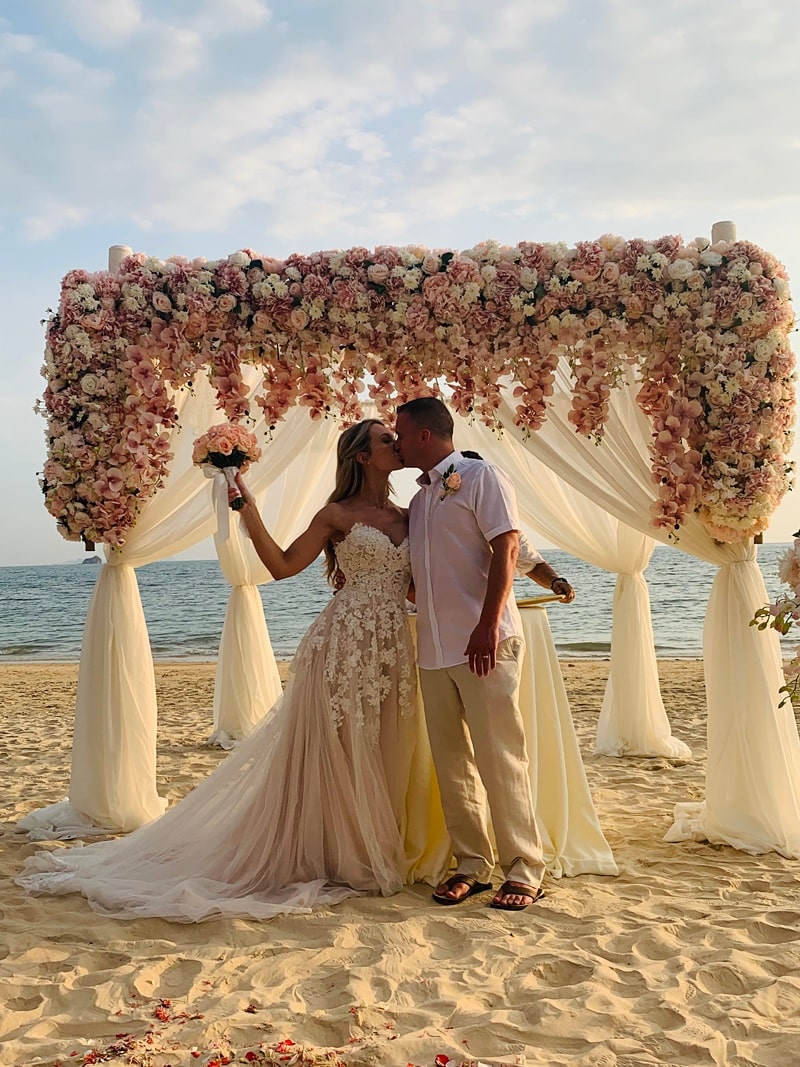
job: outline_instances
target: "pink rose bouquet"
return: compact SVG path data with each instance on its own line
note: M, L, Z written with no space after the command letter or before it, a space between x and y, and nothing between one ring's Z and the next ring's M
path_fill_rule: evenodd
M194 464L203 467L212 467L222 471L231 487L236 491L237 495L230 503L231 509L238 510L244 505L244 500L235 483L235 475L237 471L246 471L250 464L257 461L262 455L256 436L238 425L225 423L213 426L194 442L192 459Z

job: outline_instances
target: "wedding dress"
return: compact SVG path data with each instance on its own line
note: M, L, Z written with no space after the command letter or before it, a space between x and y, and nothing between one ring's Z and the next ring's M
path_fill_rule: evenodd
M306 632L293 661L285 692L251 736L242 741L204 782L158 819L126 837L82 847L42 851L29 859L18 881L29 893L82 893L96 910L118 917L157 916L188 923L221 915L267 918L280 913L308 911L314 904L331 904L358 893L391 895L403 885L410 863L404 855L404 820L419 709L413 644L404 602L410 576L408 539L396 546L384 532L358 522L337 546L337 560L348 581Z

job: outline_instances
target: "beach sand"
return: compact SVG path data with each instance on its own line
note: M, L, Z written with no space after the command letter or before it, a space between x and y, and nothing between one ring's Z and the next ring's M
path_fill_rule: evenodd
M608 663L567 661L563 669L598 814L621 871L618 878L589 876L547 881L544 900L520 914L489 911L485 895L450 909L435 905L426 886L411 887L391 899L354 899L307 916L183 925L156 920L120 921L97 916L80 896L26 898L13 880L25 857L41 846L14 831L17 817L66 796L77 669L74 665L3 665L0 669L3 771L0 966L0 1062L3 1066L36 1064L131 1063L158 1066L237 1062L343 1063L350 1067L431 1066L438 1054L462 1061L608 1067L788 1066L800 1063L800 898L797 863L774 854L755 856L701 843L663 843L674 803L704 797L705 729L702 665L698 662L660 662L663 696L676 735L693 747L693 762L592 756L593 739ZM159 791L174 802L226 756L204 745L211 728L213 665L159 665Z

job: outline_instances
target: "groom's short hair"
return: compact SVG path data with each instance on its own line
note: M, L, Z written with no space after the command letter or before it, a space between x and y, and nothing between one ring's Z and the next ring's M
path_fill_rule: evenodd
M437 397L430 396L413 399L399 406L396 414L404 413L410 417L419 427L428 429L434 436L445 439L451 439L454 431L454 420L446 405Z

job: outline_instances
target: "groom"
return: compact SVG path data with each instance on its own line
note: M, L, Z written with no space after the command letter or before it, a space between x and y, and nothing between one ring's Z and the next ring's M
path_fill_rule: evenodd
M419 671L429 737L457 873L439 885L433 895L439 904L454 905L490 887L494 856L484 798L488 798L499 859L506 879L490 905L503 910L522 910L538 899L544 870L542 849L533 809L523 725L518 704L519 670L524 651L518 614L511 597L520 530L513 484L497 466L464 457L453 448L453 418L439 399L425 396L399 406L396 421L396 449L406 466L421 468L419 490L409 504L411 562L416 594Z

